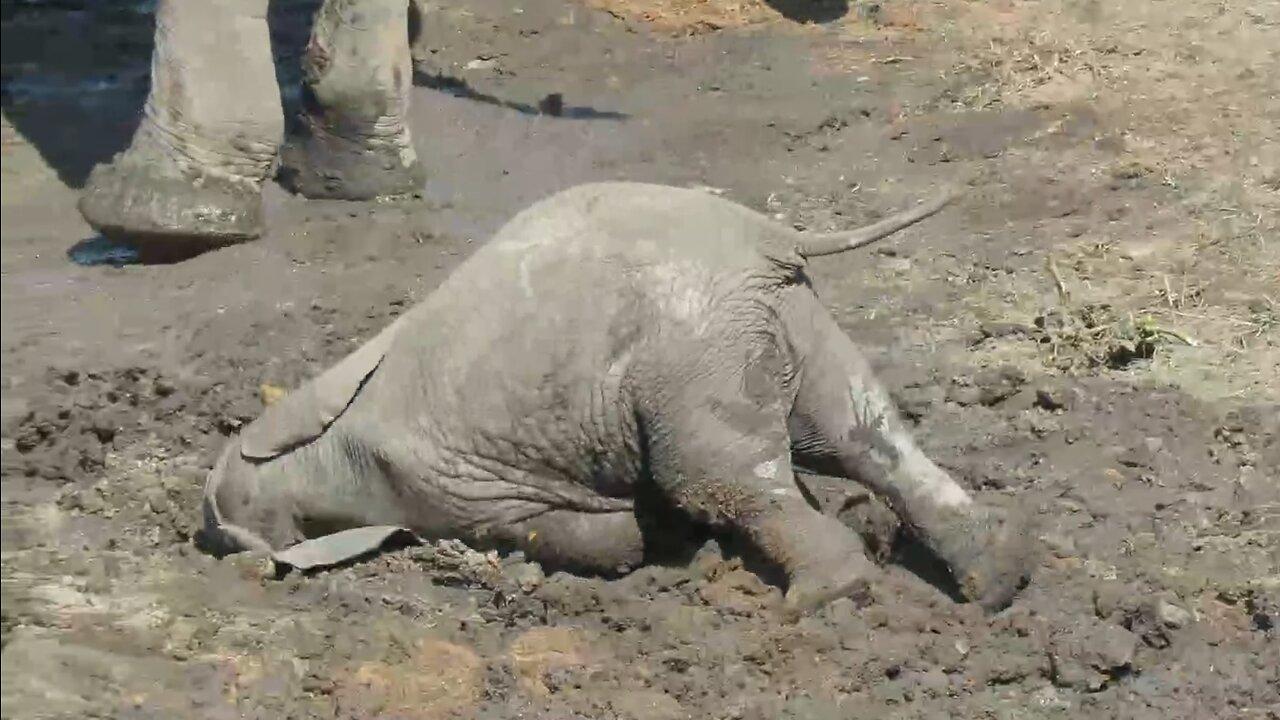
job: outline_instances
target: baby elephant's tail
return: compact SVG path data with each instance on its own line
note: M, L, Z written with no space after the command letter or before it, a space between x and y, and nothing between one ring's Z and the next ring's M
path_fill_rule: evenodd
M796 251L803 259L834 254L859 248L883 239L940 211L957 198L960 193L957 188L945 192L938 197L911 209L902 211L873 224L852 230L825 234L803 235Z

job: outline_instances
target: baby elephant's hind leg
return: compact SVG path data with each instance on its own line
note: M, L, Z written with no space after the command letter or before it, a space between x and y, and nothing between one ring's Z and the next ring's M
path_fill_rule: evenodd
M790 421L793 451L800 464L861 482L886 500L932 551L949 564L965 596L991 609L1005 606L1025 580L1030 559L1024 520L995 507L978 503L944 471L922 453L903 424L886 391L873 376L869 365L814 297L790 323L803 358L802 381Z
M735 531L756 547L765 558L779 566L788 576L786 602L790 611L806 611L838 597L867 589L879 570L865 555L862 540L854 531L809 505L797 486L792 469L786 425L787 406L779 385L783 372L776 349L736 347L730 342L717 345L716 352L689 352L713 364L730 356L747 359L710 368L676 367L668 379L670 385L645 411L651 468L656 485L672 503L695 520Z

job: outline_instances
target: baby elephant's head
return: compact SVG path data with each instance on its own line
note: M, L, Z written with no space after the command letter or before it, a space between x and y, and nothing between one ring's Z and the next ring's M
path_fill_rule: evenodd
M255 462L242 457L240 441L230 441L207 478L202 504L204 526L197 536L197 544L203 550L219 557L243 551L269 551L284 547L300 539L292 510L279 485L270 481L275 461Z

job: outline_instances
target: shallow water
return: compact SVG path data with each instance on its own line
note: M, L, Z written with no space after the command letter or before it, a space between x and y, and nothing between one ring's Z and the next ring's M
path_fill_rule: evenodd
M67 251L68 259L77 265L86 266L105 266L120 267L139 262L139 253L137 249L126 244L111 240L101 235L79 242Z

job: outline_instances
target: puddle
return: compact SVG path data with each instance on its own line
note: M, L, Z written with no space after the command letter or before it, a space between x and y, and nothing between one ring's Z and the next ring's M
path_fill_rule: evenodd
M135 247L99 235L78 242L67 251L67 256L73 263L83 266L104 266L121 267L126 265L138 263L140 259L139 252Z
M95 0L24 0L7 0L5 5L12 5L12 9L16 11L52 11L63 12L69 15L80 15L100 8ZM156 11L158 0L139 0L130 3L116 2L111 4L110 10L116 12L122 12L140 15L153 15Z
M103 95L124 91L144 90L149 80L149 66L141 66L121 72L72 78L56 75L29 74L4 80L3 91L6 101L16 103L64 102L71 101L81 104L92 104L103 99Z

